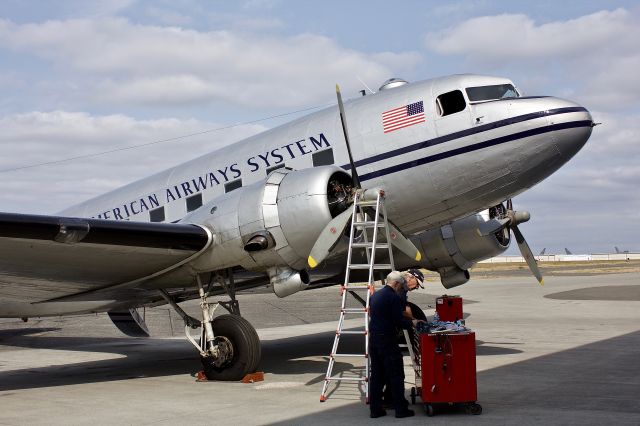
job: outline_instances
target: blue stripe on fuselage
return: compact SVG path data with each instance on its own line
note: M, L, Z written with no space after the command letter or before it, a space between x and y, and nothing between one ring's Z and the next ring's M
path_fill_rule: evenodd
M356 161L354 166L358 167L402 155L411 152L437 145L457 139L465 137L506 126L519 123L526 121L553 115L575 112L589 112L583 107L566 107L536 112L501 120L467 129L438 137L425 141L403 147L380 154ZM445 152L432 157L443 156L444 159L452 156ZM350 164L340 166L347 171L351 169ZM416 160L403 164L408 165L424 159ZM377 173L377 172L362 175L369 176ZM451 151L455 152L460 149ZM424 164L431 161L426 161ZM478 144L472 146L480 145Z
M588 112L584 107L567 107L531 113L494 122L482 125L438 137L425 141L403 147L363 159L355 162L355 166L358 167L418 150L433 146L456 139L476 134L514 124L543 117L560 114L575 112ZM348 164L341 167L348 170L352 167Z
M578 121L555 124L508 135L470 145L465 146L448 151L399 164L373 172L364 174L359 176L360 180L364 181L390 174L447 158L493 146L519 139L546 133L554 131L580 127L590 127L593 121L587 120Z

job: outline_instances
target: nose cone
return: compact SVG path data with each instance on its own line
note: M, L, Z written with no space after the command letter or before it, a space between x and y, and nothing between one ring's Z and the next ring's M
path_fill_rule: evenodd
M548 177L560 168L576 154L585 144L591 135L593 124L592 117L588 110L580 105L573 102L562 99L550 97L533 97L512 99L509 104L509 117L514 123L513 127L517 134L526 135L519 144L514 145L513 153L509 163L509 167L514 180L520 188L529 188Z
M591 134L594 125L592 117L590 113L587 109L576 103L562 99L556 98L546 98L549 104L547 111L549 111L549 115L547 115L548 123L553 132L555 144L559 152L563 163L570 159L585 145Z
M509 106L509 110L511 118L526 118L530 126L538 128L539 136L538 143L543 144L547 150L553 148L560 157L552 159L560 166L565 163L571 158L585 145L591 134L593 126L593 121L591 115L587 109L577 103L563 99L551 97L515 98ZM540 126L545 120L547 124L541 130Z

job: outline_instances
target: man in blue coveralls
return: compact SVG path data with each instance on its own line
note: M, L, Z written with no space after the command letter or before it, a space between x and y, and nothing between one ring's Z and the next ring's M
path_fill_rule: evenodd
M397 339L397 329L408 329L417 324L418 320L410 320L403 316L403 304L399 294L403 287L405 280L400 272L392 271L387 277L385 286L373 294L370 301L370 314L371 318L369 327L370 341L371 374L370 381L370 417L375 418L387 415L382 406L382 390L385 383L389 385L392 395L396 418L401 418L413 416L414 412L408 408L408 403L404 393L404 370L402 354Z

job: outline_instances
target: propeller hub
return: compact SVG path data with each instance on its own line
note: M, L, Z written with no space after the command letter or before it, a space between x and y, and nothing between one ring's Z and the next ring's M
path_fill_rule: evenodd
M529 212L527 211L520 211L508 210L506 214L510 221L509 225L513 226L529 221L531 216Z

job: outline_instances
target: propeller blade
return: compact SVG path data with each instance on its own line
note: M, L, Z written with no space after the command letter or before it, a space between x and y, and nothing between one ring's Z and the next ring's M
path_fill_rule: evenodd
M518 229L517 225L512 225L511 228L513 232L517 242L519 248L521 253L528 265L531 271L541 285L544 285L544 280L529 246L524 238L523 234Z
M422 254L410 240L406 238L398 228L390 222L388 222L389 227L389 231L390 241L392 245L411 258L416 261L420 261L422 258Z
M335 246L343 234L344 230L352 216L352 209L349 208L331 220L322 231L315 243L308 257L308 264L310 268L314 268L324 260Z
M336 92L339 110L341 122L342 127L348 154L352 177L355 188L361 188L361 184L356 169L351 150L350 143L346 121L346 116L339 86L340 85L336 84Z

